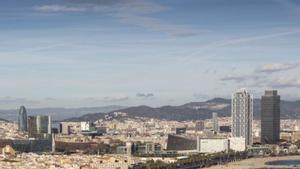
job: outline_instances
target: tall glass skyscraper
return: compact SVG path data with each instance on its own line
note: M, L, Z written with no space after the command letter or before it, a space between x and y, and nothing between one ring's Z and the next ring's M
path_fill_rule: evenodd
M261 143L266 144L275 144L279 142L280 138L280 97L275 90L270 90L272 91L265 91L265 95L263 97L262 95L261 104L262 109L261 112Z
M18 130L21 131L27 131L27 112L25 106L21 106L19 110L18 119Z
M232 95L232 136L235 137L241 137L245 138L247 146L248 145L252 145L253 141L252 132L253 110L253 96L245 89L241 89L237 91Z

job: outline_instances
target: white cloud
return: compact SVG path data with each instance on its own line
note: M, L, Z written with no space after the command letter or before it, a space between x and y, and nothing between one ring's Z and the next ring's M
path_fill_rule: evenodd
M259 72L272 73L277 72L284 71L297 68L299 67L299 64L295 63L297 64L286 64L278 63L274 63L272 64L268 64L264 65L256 71Z

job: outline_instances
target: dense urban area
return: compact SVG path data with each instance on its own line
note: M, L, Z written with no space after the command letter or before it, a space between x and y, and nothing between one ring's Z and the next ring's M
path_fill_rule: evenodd
M292 156L300 154L300 119L280 119L280 97L276 91L266 91L261 100L261 116L259 120L253 118L253 96L245 89L241 89L233 94L231 106L232 113L231 117L219 117L217 111L211 113L211 118L201 120L175 121L143 117L128 117L127 113L116 111L106 115L102 118L91 121L67 121L53 122L51 116L27 116L27 109L23 106L19 107L18 122L6 121L0 121L0 135L1 159L0 164L2 168L52 168L109 169L176 168L193 169L222 165L251 158L264 157ZM194 109L202 109L198 105Z

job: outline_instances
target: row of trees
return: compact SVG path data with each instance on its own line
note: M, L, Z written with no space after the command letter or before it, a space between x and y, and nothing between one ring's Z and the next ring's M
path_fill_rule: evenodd
M231 151L226 153L225 152L212 154L208 155L200 154L192 155L185 159L181 159L174 163L168 164L161 161L157 161L155 162L152 160L144 164L141 164L133 166L132 169L193 169L207 167L220 164L225 164L229 162L240 160L248 158L247 153L248 152L235 152Z

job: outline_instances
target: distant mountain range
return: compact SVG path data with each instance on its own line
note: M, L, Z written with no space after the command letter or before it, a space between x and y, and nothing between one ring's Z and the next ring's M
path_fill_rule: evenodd
M212 117L212 112L218 112L219 117L227 117L231 115L231 100L222 98L217 98L203 102L193 102L178 106L164 106L156 108L151 107L142 105L142 106L124 108L116 111L127 113L127 117L132 117L130 118L139 117L144 117L161 119L172 120L176 120L180 121L189 120L208 119ZM281 119L292 118L300 118L300 101L281 101ZM69 121L84 121L88 120L93 121L97 119L102 118L106 115L113 116L113 111L109 113L96 113L88 114L75 118L66 119ZM261 111L260 99L254 99L254 118L259 120Z
M144 117L161 119L182 121L187 120L207 119L211 118L213 112L218 112L219 117L227 117L231 115L231 100L222 98L217 98L203 102L193 102L178 106L164 106L156 108L150 107L145 105L133 107L114 106L96 107L70 108L42 108L28 109L28 115L51 115L55 121L94 121L98 119L103 118L107 115L113 117L113 112L122 112L127 113L127 117L133 118L136 117ZM292 118L300 118L300 101L281 101L281 119ZM0 118L12 121L16 121L18 116L18 110L0 110ZM254 118L259 120L261 111L260 99L254 99Z
M72 108L39 108L27 109L27 112L28 116L31 115L51 115L54 121L60 121L64 119L76 117L79 117L86 114L98 112L99 113L105 113L121 109L122 109L126 108L123 106L111 105L113 106L97 107L92 107ZM0 110L0 118L12 121L17 121L18 115L18 109L13 109L11 110Z

